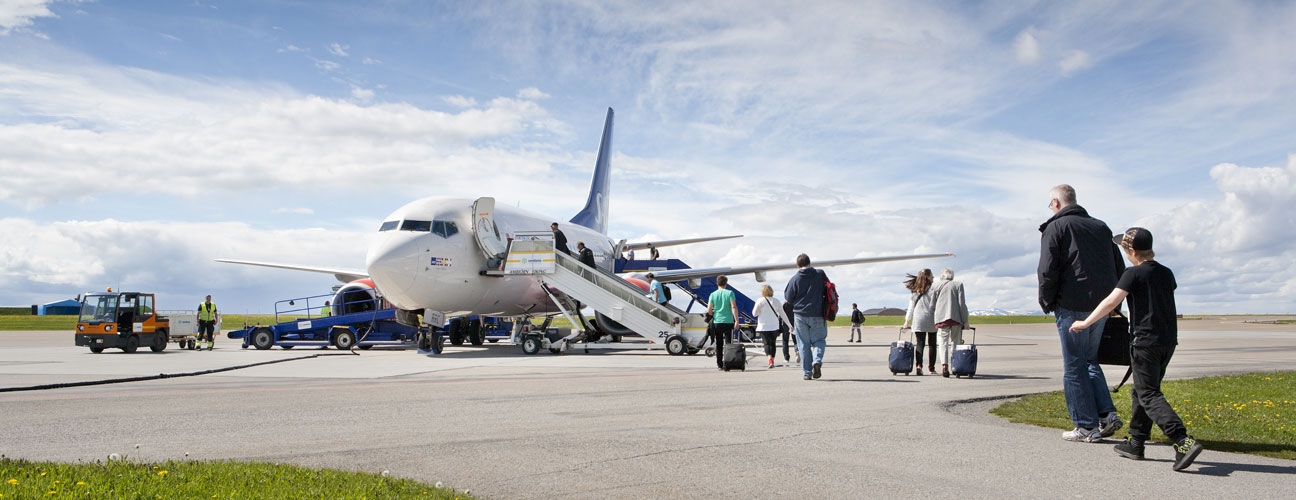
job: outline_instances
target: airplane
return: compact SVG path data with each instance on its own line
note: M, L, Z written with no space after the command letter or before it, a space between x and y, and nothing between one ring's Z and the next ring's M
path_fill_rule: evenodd
M427 197L410 202L385 217L368 249L364 270L216 258L220 262L330 274L346 284L368 279L388 302L398 309L397 319L416 326L420 314L436 312L448 318L468 316L521 317L553 316L562 312L538 279L525 275L488 275L482 271L497 268L512 235L521 232L548 231L555 218L513 207L495 205L494 198L465 199ZM558 228L563 231L574 256L577 241L592 249L597 269L611 273L617 259L625 249L659 248L741 237L737 235L630 243L612 240L607 234L610 197L610 163L614 110L608 109L588 196L583 209ZM724 275L752 274L761 282L767 272L797 268L790 257L787 264L656 271L653 275L664 284ZM939 253L815 261L814 267L823 267L954 256L950 253ZM596 312L596 335L637 335Z

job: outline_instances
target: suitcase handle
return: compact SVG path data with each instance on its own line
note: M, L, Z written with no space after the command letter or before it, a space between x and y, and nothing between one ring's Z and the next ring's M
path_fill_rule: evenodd
M897 340L898 341L902 340L902 337L905 330L909 330L911 335L911 340L910 342L912 343L914 339L914 334L912 328L908 328L902 327L899 331L898 335Z
M976 336L976 328L971 326L970 325L968 329L972 330L973 336L973 340L972 344L976 344L975 338Z

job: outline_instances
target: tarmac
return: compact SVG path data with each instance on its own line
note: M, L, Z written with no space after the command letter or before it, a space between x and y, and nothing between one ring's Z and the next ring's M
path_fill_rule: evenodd
M764 356L751 357L747 372L717 372L713 358L642 349L525 355L518 346L450 347L440 356L384 347L346 355L294 360L208 375L38 391L0 392L0 453L12 458L74 462L101 459L114 452L138 459L252 460L375 472L445 484L485 498L977 498L1290 498L1296 485L1296 462L1206 450L1185 473L1171 472L1172 448L1150 445L1146 462L1129 461L1113 454L1112 445L1064 442L1058 430L1010 423L985 412L1010 396L1061 389L1061 363L1056 329L1050 324L981 326L978 337L980 364L975 379L892 375L886 367L887 343L896 338L896 327L865 327L866 343L846 343L846 328L831 329L823 379L803 382L799 367L765 368ZM216 351L119 352L92 353L72 345L72 332L0 332L0 388L189 372L341 352L330 349L239 349L238 341L218 338ZM1169 369L1169 378L1290 369L1296 359L1296 325L1245 324L1239 317L1180 322L1181 342ZM1112 366L1106 375L1113 385L1124 371ZM1128 401L1116 401L1123 419L1128 419Z

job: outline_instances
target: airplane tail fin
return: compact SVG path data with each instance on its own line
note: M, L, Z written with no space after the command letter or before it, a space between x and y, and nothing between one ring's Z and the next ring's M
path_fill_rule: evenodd
M610 181L610 157L611 153L613 120L614 114L613 109L609 107L607 114L592 181L586 205L570 222L598 231L603 234L607 233L608 212L610 197L609 193Z

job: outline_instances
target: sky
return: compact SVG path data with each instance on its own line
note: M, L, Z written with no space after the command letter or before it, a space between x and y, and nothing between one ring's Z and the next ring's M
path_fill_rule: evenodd
M663 250L697 267L790 262L805 251L813 260L952 251L954 258L831 269L845 304L905 307L904 274L951 267L966 287L970 308L1038 313L1035 272L1051 186L1069 182L1083 207L1117 231L1136 224L1154 232L1158 261L1176 271L1180 313L1296 313L1296 2L1204 2L674 1L154 1L0 0L0 306L41 304L108 287L157 292L161 309L188 309L209 292L226 312L271 312L275 300L326 293L336 281L324 275L215 263L219 257L363 269L366 247L386 214L419 197L488 197L565 221L583 207L606 108L615 108L610 237L635 241L743 233L743 238ZM752 277L735 279L737 289L756 292ZM777 290L791 275L768 275Z

